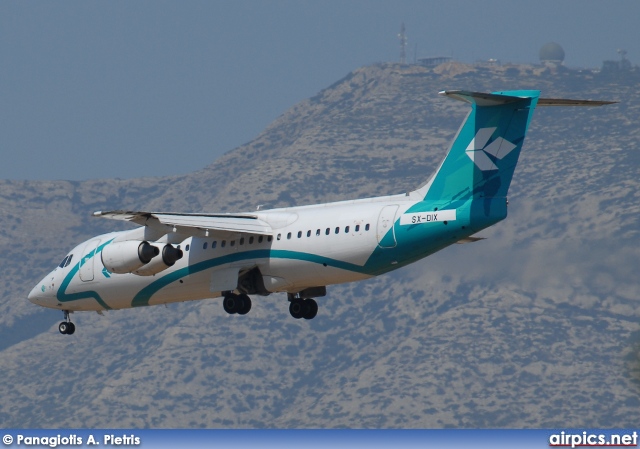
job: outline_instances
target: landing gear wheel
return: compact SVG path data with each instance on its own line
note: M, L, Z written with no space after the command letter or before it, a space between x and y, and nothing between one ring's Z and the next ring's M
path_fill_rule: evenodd
M289 308L289 311L292 317L296 319L299 319L304 317L306 310L305 304L303 299L299 298L296 298L291 300Z
M229 314L236 314L240 308L242 301L240 301L239 296L233 293L232 293L224 297L223 302L223 307L225 311Z
M303 318L309 320L315 318L318 312L318 305L316 301L312 298L307 298L305 299L296 294L288 293L288 299L290 302L289 311L292 317L296 319Z
M252 304L251 300L249 296L245 294L242 294L238 296L239 307L237 311L237 313L241 315L245 315L251 310Z
M304 299L304 303L305 307L304 306L305 312L302 318L304 318L308 320L314 319L317 314L318 310L318 305L316 301L312 298Z
M68 334L70 329L69 323L65 321L59 324L59 332L62 334Z
M63 310L64 316L64 321L59 324L59 331L61 334L72 335L75 331L75 326L71 321L69 316L71 312L67 310Z

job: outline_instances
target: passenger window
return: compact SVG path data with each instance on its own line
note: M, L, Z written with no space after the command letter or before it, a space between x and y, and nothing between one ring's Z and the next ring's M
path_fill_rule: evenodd
M338 227L336 227L335 230L335 234L339 234L339 232L340 228Z
M311 230L308 230L307 233L307 237L310 237L311 233Z
M185 247L185 251L186 251L188 252L190 248L190 246L188 243Z
M227 241L223 240L221 242L221 246L223 249L226 245L226 242Z
M302 235L302 231L298 231L297 237L300 238L301 238Z
M316 236L320 236L320 231L321 233L320 229L317 229L316 234Z
M359 232L360 228L360 225L356 225L355 228L355 232Z
M249 244L253 244L254 240L254 238L252 235L249 239Z
M212 249L216 248L217 244L217 241L213 241L211 247Z
M349 231L350 227L348 226L346 226L345 229L345 233L349 233Z
M273 238L270 234L267 238L267 241L270 242L271 242Z
M330 233L330 228L326 228L325 233L327 235L331 234Z
M240 238L239 244L242 245L244 245L244 237Z
M206 242L204 242L203 247L204 250L206 250L208 246L208 243Z
M290 231L287 235L287 239L291 239L292 234Z
M235 246L235 240L231 240L233 241L230 241L230 245L231 247Z
M281 240L281 236L280 232L277 236L277 239L278 241Z
M262 243L263 241L263 237L262 235L258 237L258 243Z
M367 223L365 226L365 231L369 231L370 227L369 223L368 225Z

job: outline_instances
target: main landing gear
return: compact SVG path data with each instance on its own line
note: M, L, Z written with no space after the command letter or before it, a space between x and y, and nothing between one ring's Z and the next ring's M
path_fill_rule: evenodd
M223 301L223 307L226 312L230 314L234 314L245 315L250 311L252 305L250 297L244 293L240 294L236 294L232 292L228 292L230 293L225 294Z
M310 320L316 317L318 310L318 303L312 298L303 298L298 294L292 294L288 293L288 299L290 302L289 311L292 317L296 319L305 319ZM224 292L223 307L228 314L234 314L245 315L250 311L252 304L250 297L244 293L238 294L231 292Z
M317 315L318 309L318 305L316 301L312 298L302 298L293 294L288 294L288 299L290 302L289 311L292 317L296 319L304 318L308 320L313 319Z
M64 310L64 321L59 324L59 331L61 334L72 335L75 331L75 325L70 321L69 312L68 310Z

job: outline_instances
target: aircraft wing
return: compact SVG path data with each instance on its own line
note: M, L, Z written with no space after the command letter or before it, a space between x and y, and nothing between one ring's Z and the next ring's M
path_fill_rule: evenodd
M252 214L200 214L151 212L114 210L105 212L101 211L94 212L93 216L98 217L132 222L164 233L177 232L199 237L212 236L226 237L235 233L243 233L259 235L272 235L273 230L269 224Z

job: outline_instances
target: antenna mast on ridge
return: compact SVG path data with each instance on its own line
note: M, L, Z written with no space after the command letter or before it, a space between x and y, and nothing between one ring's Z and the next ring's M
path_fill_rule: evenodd
M401 31L399 35L398 33L398 37L400 41L400 63L402 64L406 64L406 50L407 40L405 30L405 25L403 21L401 25Z

